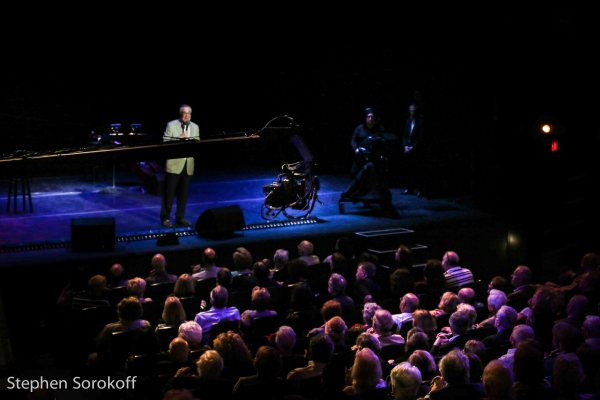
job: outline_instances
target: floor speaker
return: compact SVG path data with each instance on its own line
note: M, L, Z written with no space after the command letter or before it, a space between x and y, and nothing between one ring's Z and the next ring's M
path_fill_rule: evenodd
M72 251L77 252L108 251L114 249L116 239L115 222L115 218L73 218L71 221L71 243Z
M232 234L236 231L240 231L244 229L245 223L243 213L239 206L235 205L233 206L229 206L207 209L200 215L196 223L196 230L200 236L207 237L212 237L227 236Z

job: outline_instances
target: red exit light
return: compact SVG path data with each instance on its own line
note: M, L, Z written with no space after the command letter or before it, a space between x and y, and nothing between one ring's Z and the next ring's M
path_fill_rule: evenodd
M554 152L558 150L558 141L552 141L551 144L551 151Z

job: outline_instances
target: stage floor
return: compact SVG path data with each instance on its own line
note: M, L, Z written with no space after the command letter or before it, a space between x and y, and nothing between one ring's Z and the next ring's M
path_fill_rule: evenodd
M0 232L0 255L3 267L88 259L93 255L86 253L80 254L70 249L72 219L87 218L114 218L117 242L111 256L152 251L156 251L157 237L171 232L179 235L179 247L204 247L215 244L215 239L206 239L197 235L195 224L199 216L208 209L236 205L242 210L246 229L233 237L218 240L219 244L235 244L287 238L340 235L362 231L403 228L410 229L420 225L441 223L459 220L487 219L494 216L474 208L466 199L452 199L448 198L430 199L401 194L401 188L392 188L393 204L400 215L397 219L385 218L376 204L368 208L362 203L345 203L346 213L341 215L338 205L340 194L351 184L348 175L330 174L320 175L321 188L318 193L319 200L310 216L319 222L314 224L290 224L290 220L282 214L269 222L261 217L261 207L265 199L262 188L275 180L280 170L261 167L249 167L197 172L193 178L185 217L194 224L188 228L179 227L163 228L159 217L161 198L144 190L133 173L121 167L112 173L109 169L105 181L101 174L98 181L84 180L82 174L71 174L31 177L30 183L34 213L23 211L22 199L18 197L16 214L11 201L10 210L0 214L0 222L4 228ZM8 181L0 181L0 193L8 193ZM274 228L272 222L289 225ZM107 256L104 252L94 256ZM268 223L269 229L262 229Z

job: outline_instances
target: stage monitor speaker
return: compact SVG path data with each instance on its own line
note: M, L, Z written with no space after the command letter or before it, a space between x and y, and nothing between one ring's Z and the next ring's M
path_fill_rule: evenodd
M236 231L240 231L244 229L245 223L243 213L239 206L235 205L209 209L205 210L199 217L196 223L196 230L200 236L207 237L217 237L230 236Z
M73 252L82 252L105 251L113 250L116 241L115 222L115 218L72 218L71 223L71 247Z

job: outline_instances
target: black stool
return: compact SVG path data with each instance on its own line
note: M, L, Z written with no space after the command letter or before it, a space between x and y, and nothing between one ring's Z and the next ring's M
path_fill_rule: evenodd
M26 196L28 197L29 203L29 208L31 213L33 213L33 207L28 174L23 172L11 175L9 179L9 188L7 205L6 210L7 212L10 211L11 195L13 198L13 212L17 214L17 202L19 183L20 181L21 188L21 192L23 204L23 211L27 210Z
M93 181L97 181L99 177L99 174L102 173L104 179L102 180L107 180L106 170L104 166L102 165L86 165L85 167L83 179L85 182L87 179L88 174L90 174Z

